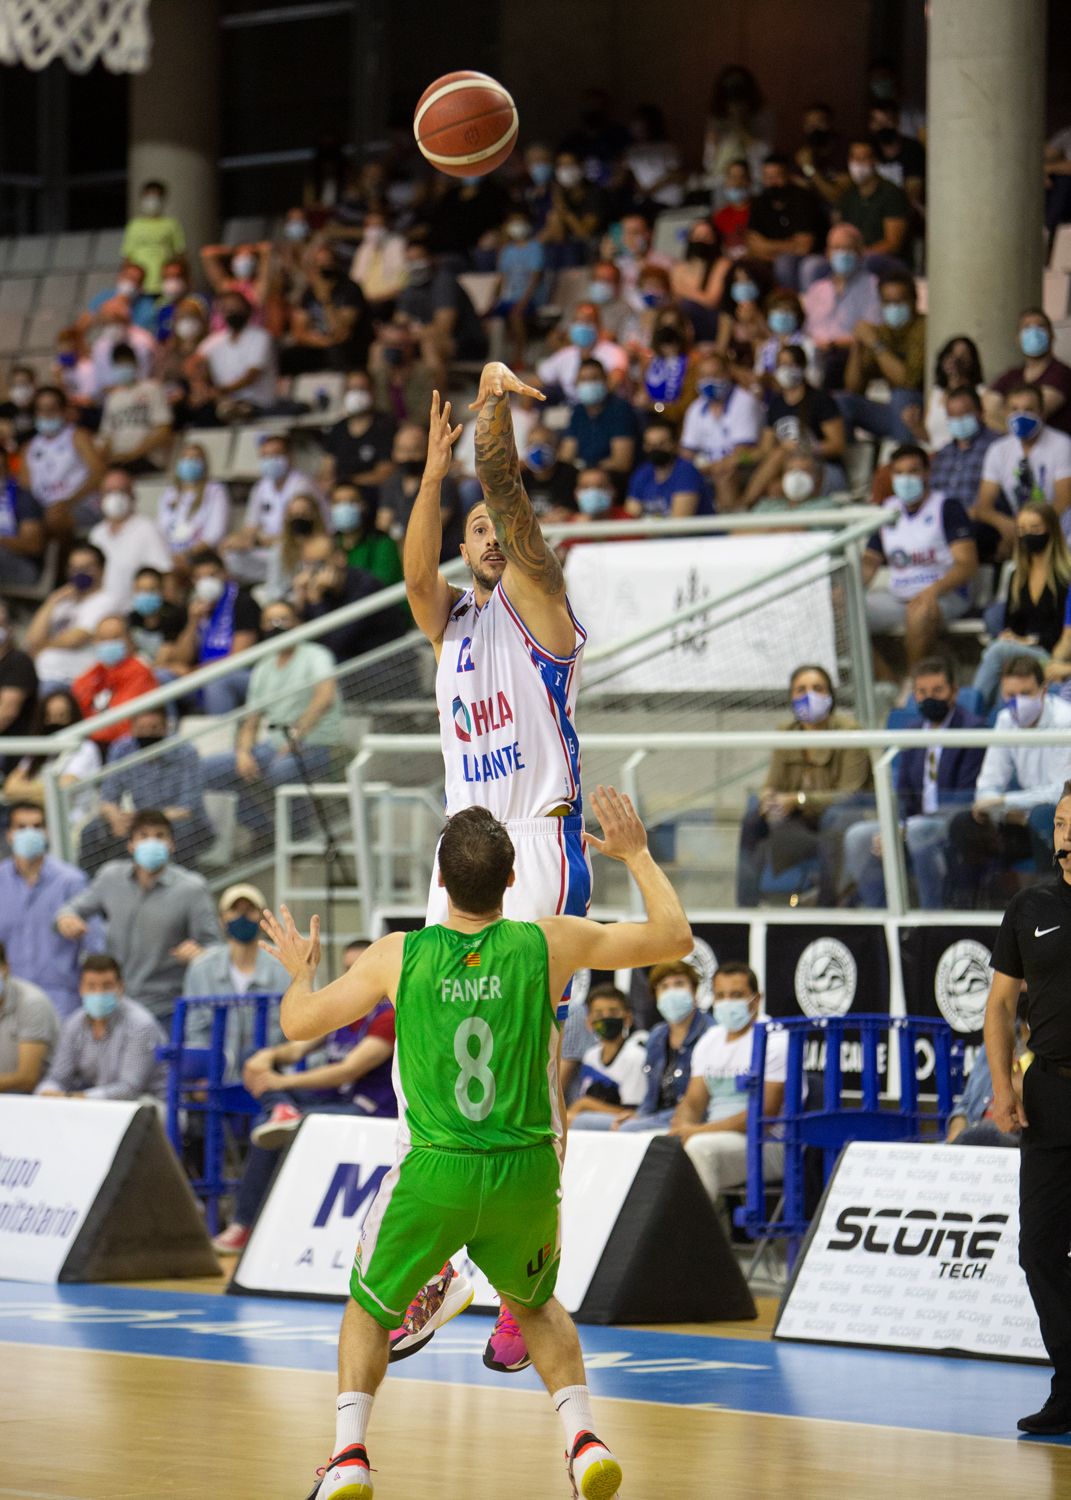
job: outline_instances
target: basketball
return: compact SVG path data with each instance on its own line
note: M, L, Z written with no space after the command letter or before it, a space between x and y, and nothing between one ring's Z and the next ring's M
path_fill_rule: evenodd
M414 117L414 134L419 147L426 159L442 172L454 176L481 176L492 171L507 160L515 145L518 129L518 115L512 97L500 83L485 74L472 71L458 71L442 76L426 89L417 104Z

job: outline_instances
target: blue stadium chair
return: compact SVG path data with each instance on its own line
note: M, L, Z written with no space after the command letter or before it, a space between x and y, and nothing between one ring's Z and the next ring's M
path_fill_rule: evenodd
M940 1018L849 1015L843 1017L768 1019L755 1026L751 1067L746 1079L748 1102L746 1198L733 1220L764 1248L774 1239L785 1239L790 1270L816 1204L818 1176L824 1188L844 1145L853 1140L900 1141L944 1139L955 1096L962 1086L964 1044ZM786 1082L782 1109L777 1116L766 1116L763 1107L767 1040L771 1030L788 1032ZM848 1101L843 1088L842 1047L847 1032L858 1036L862 1054L860 1099ZM881 1102L880 1046L897 1049L900 1077L900 1100ZM772 1185L763 1181L763 1146L781 1144L786 1154L780 1195L771 1208L769 1201ZM935 1098L921 1098L916 1075L916 1048L921 1041L933 1049ZM825 1062L817 1074L806 1067L808 1044L816 1040L825 1043Z
M218 1230L219 1200L237 1185L237 1179L224 1176L227 1129L235 1135L245 1135L250 1120L260 1112L260 1105L241 1083L227 1082L228 1062L225 1046L228 1014L238 1007L254 1007L254 1051L267 1045L270 1009L280 1001L279 993L257 993L180 998L176 1002L169 1043L158 1050L158 1059L168 1064L166 1125L168 1136L181 1161L183 1152L183 1117L202 1116L204 1124L204 1163L202 1176L191 1179L191 1188L205 1203L207 1224L212 1235ZM211 1012L211 1039L208 1048L185 1045L186 1019L193 1008L208 1008Z
M984 697L981 691L972 686L959 686L957 697L958 704L964 711L979 717L983 716L985 709Z
M888 712L886 720L886 729L895 730L917 727L919 715L913 706L892 707Z

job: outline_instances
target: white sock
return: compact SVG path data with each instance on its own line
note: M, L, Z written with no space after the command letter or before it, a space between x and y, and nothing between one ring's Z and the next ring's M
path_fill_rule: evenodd
M561 1420L566 1440L567 1451L571 1453L576 1438L581 1432L594 1430L589 1387L585 1385L575 1385L560 1389L551 1396L552 1402Z
M356 1444L364 1445L374 1399L374 1395L358 1392L346 1392L338 1394L337 1405L335 1455Z

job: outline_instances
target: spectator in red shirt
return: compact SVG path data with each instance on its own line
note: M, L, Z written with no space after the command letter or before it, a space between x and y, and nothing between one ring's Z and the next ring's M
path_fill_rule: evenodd
M120 615L111 615L103 618L97 627L94 636L96 663L73 681L71 690L84 716L88 719L97 714L148 693L158 685L154 672L134 653L126 619ZM122 721L104 729L92 737L97 744L107 745L131 732L130 721Z
M724 190L725 204L713 215L713 225L721 236L723 252L734 259L746 253L747 246L752 190L750 167L746 160L739 159L729 163L726 170Z
M1071 436L1071 367L1056 358L1053 352L1053 325L1043 309L1032 307L1026 309L1019 317L1018 342L1024 356L1024 365L1005 371L992 385L992 389L1005 400L1017 386L1025 384L1037 387L1041 391L1044 420L1048 426Z

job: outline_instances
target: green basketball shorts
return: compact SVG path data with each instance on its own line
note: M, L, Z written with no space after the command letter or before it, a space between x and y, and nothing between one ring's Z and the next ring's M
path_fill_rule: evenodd
M388 1172L363 1224L350 1284L352 1298L381 1325L392 1330L400 1324L414 1295L462 1245L499 1294L523 1306L540 1307L554 1294L560 1257L560 1163L553 1140L536 1146L499 1152L480 1153L415 1146Z

